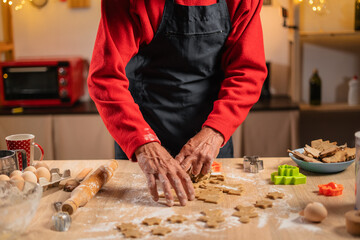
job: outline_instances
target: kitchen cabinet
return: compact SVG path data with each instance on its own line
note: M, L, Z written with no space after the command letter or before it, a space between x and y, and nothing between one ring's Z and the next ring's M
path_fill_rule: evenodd
M250 112L248 116L242 125L235 133L233 136L234 146L234 153L235 157L239 157L255 155L262 157L288 156L287 149L294 149L299 147L298 128L299 110L288 110L286 111L262 111Z
M65 159L103 159L114 158L114 142L111 136L106 129L99 115L95 114L65 115L52 115L34 115L0 116L0 149L6 149L5 137L12 134L25 133L30 133L35 135L35 141L43 147L45 154L43 159L54 159L58 160ZM35 149L35 160L39 153Z
M300 122L299 126L300 138L300 145L310 144L313 139L320 139L334 141L341 145L347 143L351 147L355 147L355 137L354 135L356 131L360 131L360 106L349 106L346 104L326 104L319 106L313 106L306 104L300 104Z
M54 138L53 142L56 147L54 150L55 159L101 159L114 158L114 140L108 132L99 115L95 114L90 115L90 114L85 115L57 115L53 117L53 124Z
M7 149L5 138L7 136L15 134L26 133L35 135L35 142L39 144L43 147L45 154L43 159L54 159L54 155L53 134L52 128L53 124L51 115L33 115L29 116L0 116L0 149ZM40 154L36 147L35 149L34 159L40 159Z
M4 138L9 135L19 133L31 133L35 135L36 142L43 146L45 153L45 159L63 160L68 159L109 159L114 158L114 140L105 127L101 119L93 102L77 102L73 107L57 108L24 108L23 112L14 115L11 108L0 108L0 149L6 149L6 144ZM233 133L234 157L243 157L244 155L275 156L287 156L286 149L298 147L298 118L299 114L298 105L290 100L288 97L272 97L270 100L260 101L254 105L248 116L242 125Z

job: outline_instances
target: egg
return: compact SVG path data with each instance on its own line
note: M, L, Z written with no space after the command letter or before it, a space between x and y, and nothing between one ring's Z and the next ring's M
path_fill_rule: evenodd
M34 166L29 166L25 168L24 171L25 172L29 171L34 173L35 175L36 169Z
M25 181L30 182L37 183L37 179L38 180L36 175L34 175L36 174L30 171L27 171L23 173L22 176L24 180Z
M10 182L14 185L21 191L23 190L24 184L25 183L23 178L21 177L23 176L17 175L14 176L10 178Z
M48 169L49 171L50 169L46 163L41 161L39 161L35 164L35 168L37 169L41 167L44 167Z
M8 181L11 179L6 175L0 175L0 181Z
M21 176L22 174L23 173L19 170L15 170L11 172L10 177L11 179L13 176L17 176L17 175Z
M36 175L39 181L40 176L41 177L42 177L46 179L46 180L50 182L51 177L50 172L46 167L39 167L36 171Z
M304 210L303 215L306 220L313 222L320 222L324 220L327 216L328 213L326 207L325 209L324 205L318 202L312 202L307 205Z

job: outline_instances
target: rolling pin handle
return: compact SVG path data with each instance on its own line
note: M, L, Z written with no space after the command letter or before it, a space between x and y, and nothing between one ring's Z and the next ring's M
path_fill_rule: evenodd
M77 210L78 206L71 200L67 200L67 202L66 200L62 206L62 211L65 212L69 213L69 215L71 215Z

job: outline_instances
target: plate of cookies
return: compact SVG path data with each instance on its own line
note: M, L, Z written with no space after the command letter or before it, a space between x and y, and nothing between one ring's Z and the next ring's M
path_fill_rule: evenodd
M312 141L310 145L306 144L304 148L301 148L293 150L288 150L289 156L299 167L303 169L311 172L322 173L334 173L343 171L354 162L356 150L357 149L348 147L346 143L342 145L338 145L337 142L332 142L328 140L317 139Z

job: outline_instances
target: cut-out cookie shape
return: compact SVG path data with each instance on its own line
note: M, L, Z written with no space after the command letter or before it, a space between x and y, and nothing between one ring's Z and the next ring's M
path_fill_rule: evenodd
M237 209L238 211L232 214L232 216L239 217L240 222L245 223L246 223L250 222L250 218L253 218L258 217L258 213L255 211L255 207L251 206L245 206L239 205L235 207L236 211Z
M172 215L174 216L168 217L170 218L166 219L172 223L181 223L187 220L187 218L181 215Z
M160 224L162 220L159 218L154 217L152 218L147 218L142 221L143 224L150 226L154 225L158 225Z
M207 210L203 210L201 213L206 216L221 216L223 212L221 211L223 210L217 209L205 209Z
M217 228L219 224L220 223L225 221L225 218L222 216L200 216L202 217L198 218L198 221L206 222L206 226L210 228Z
M137 238L142 237L142 233L139 231L138 226L132 223L121 223L116 226L124 235L127 238Z
M199 201L200 200L201 200L205 202L218 204L223 198L222 190L221 189L213 188L208 188L210 189L199 190L195 195Z
M129 228L131 229L129 229L122 231L122 232L126 238L138 238L142 237L142 234L137 228L133 229Z
M275 192L269 192L266 197L274 200L279 199L283 199L285 195L283 194L285 193Z
M131 223L122 223L115 226L117 227L117 228L122 231L129 229L135 229L139 227L135 224Z
M171 229L170 228L158 226L159 227L157 227L153 229L152 229L151 233L154 235L164 236L165 235L171 232Z
M256 201L255 206L256 207L264 209L272 207L272 202L269 200L264 199L262 200Z
M205 210L201 212L205 216L201 216L198 220L199 221L206 222L206 226L210 228L217 228L219 224L220 223L225 221L225 219L222 214L222 211L218 209L214 210Z

